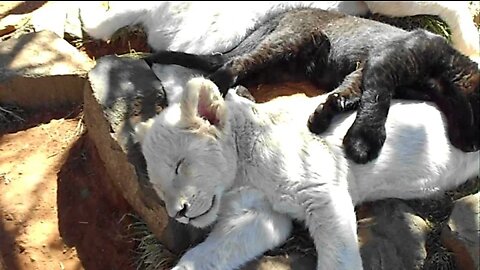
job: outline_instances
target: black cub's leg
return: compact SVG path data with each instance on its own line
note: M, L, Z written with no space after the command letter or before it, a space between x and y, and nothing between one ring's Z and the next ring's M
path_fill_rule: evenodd
M403 79L408 80L413 80L413 77L419 77L413 73L417 64L415 61L407 62L411 57L409 49L404 47L405 40L391 41L389 44L370 53L364 65L362 81L362 93L359 104L355 121L349 129L343 140L344 150L348 158L360 164L363 164L377 158L386 138L385 124L394 90L400 85Z
M282 28L278 30L274 30L257 45L246 53L234 57L220 68L208 77L217 84L221 93L226 94L227 90L245 78L252 74L261 70L264 72L269 72L268 68L283 63L291 63L297 61L304 61L305 55L309 54L308 61L315 61L315 56L327 57L329 48L329 42L322 32L293 33ZM298 64L304 69L309 63ZM248 38L241 43L247 43L251 42ZM231 52L235 55L235 50Z
M465 152L471 152L479 150L480 142L480 99L479 82L480 76L478 72L469 78L469 83L478 85L471 91L466 93L457 90L460 85L456 85L450 81L442 82L442 79L433 81L431 85L434 85L431 96L433 100L444 114L447 121L447 133L452 144L457 148Z
M331 92L324 103L319 104L315 111L310 116L308 120L308 127L310 131L316 134L319 134L325 131L330 125L332 118L338 113L356 109L360 100L361 92L362 69L361 67L350 74L346 76L342 84Z
M413 86L414 90L423 91L415 86L428 84L429 80L435 82L430 89L424 89L445 115L447 120L449 138L454 146L465 151L475 151L478 147L478 126L474 126L479 120L477 101L479 96L478 83L478 65L452 48L445 39L422 30L416 30L390 42L387 46L370 54L364 68L362 88L363 92L355 121L344 138L343 144L348 157L358 163L365 163L377 158L386 138L385 125L391 99L394 91L403 87Z
M446 64L445 70L437 80L439 82L433 99L438 105L441 111L445 114L447 121L447 130L451 143L457 148L465 152L469 152L478 151L480 147L480 83L480 72L478 68L478 64L472 61L467 57L462 55L452 48L451 48L453 56Z

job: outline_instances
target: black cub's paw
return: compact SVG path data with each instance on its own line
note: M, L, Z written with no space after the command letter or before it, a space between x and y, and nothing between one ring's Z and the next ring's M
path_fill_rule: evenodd
M464 152L474 152L479 150L480 146L480 134L478 126L472 126L468 129L464 129L457 127L453 125L448 125L448 131L449 139L454 147L458 148Z
M350 101L345 97L337 93L329 95L327 99L324 103L319 104L315 110L309 117L307 125L310 131L315 134L320 134L327 130L331 123L332 119L335 115L334 114L345 111L347 105Z
M480 146L480 126L479 111L480 111L478 102L474 100L467 106L460 107L462 110L458 109L454 112L447 115L447 131L449 139L453 146L465 152L474 152L479 150Z
M364 164L377 158L384 143L386 138L386 133L384 127L379 128L375 128L366 126L362 126L353 124L349 130L344 138L343 143L344 147L347 157L355 162L360 164Z
M315 111L310 115L307 124L308 128L312 133L316 134L320 134L322 133L330 126L333 115L332 114L329 110L325 108L324 103L320 103L322 104L319 104Z
M355 107L355 106L359 101L359 99L357 98L345 96L344 94L335 93L330 95L329 94L327 101L325 102L331 106L333 111L339 112L343 112Z
M237 83L237 76L232 73L231 69L227 67L229 66L224 66L219 69L209 76L208 78L216 84L221 94L225 97L229 89Z

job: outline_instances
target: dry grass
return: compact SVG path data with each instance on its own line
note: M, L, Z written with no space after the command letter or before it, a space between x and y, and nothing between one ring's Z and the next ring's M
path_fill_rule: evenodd
M2 104L0 107L0 134L4 132L12 129L24 123L25 122L24 111L23 109L18 106L10 104Z
M130 215L135 221L131 225L132 237L137 243L137 247L135 251L136 257L136 270L151 270L168 269L172 267L177 258L162 244L148 228L146 224L138 216Z

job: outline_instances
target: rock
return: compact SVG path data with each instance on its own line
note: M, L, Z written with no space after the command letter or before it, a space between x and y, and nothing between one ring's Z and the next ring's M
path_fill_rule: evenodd
M17 39L11 39L4 41L0 47L0 104L12 103L27 109L48 108L81 104L83 100L83 91L87 73L93 67L94 63L90 58L53 33L48 31L26 34Z
M399 200L384 200L372 204L365 216L359 217L358 224L358 233L364 270L373 269L377 270L382 269L388 270L401 269L421 269L427 256L425 244L429 228L427 224L423 219L416 215L414 211L403 202Z
M467 196L455 201L453 209L446 226L442 228L441 239L444 246L450 251L454 253L455 261L459 269L479 269L479 259L480 253L479 246L480 232L479 221L480 205L479 201L480 197L479 193Z
M64 32L74 37L83 38L82 24L81 23L80 16L79 11L80 13L79 7L75 5L67 5L66 10L66 19L65 23Z
M9 34L22 27L26 25L29 20L29 16L16 14L10 14L0 20L0 37Z
M63 39L64 33L66 16L66 12L68 5L72 5L74 3L69 3L59 2L53 1L55 2L48 2L44 5L32 13L31 22L36 32L43 31L50 31L56 34Z
M316 268L316 257L310 254L304 254L297 252L292 252L287 255L283 255L271 256L266 255L246 265L242 270L308 270Z

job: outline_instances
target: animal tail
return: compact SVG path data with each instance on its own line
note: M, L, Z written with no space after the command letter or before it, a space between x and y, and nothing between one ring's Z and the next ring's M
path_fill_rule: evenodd
M150 67L155 63L169 65L174 64L182 66L186 68L196 69L208 73L212 73L216 71L232 59L236 57L241 57L255 49L259 41L262 40L274 30L280 17L268 24L259 26L250 30L246 37L236 46L229 51L215 54L203 55L192 54L176 51L159 51L150 55L144 59Z
M182 66L187 68L196 69L205 72L209 73L213 72L225 64L227 60L227 57L221 54L201 55L191 54L182 52L172 51L159 51L148 56L144 58L144 59L151 68L154 63L161 64L174 64Z

